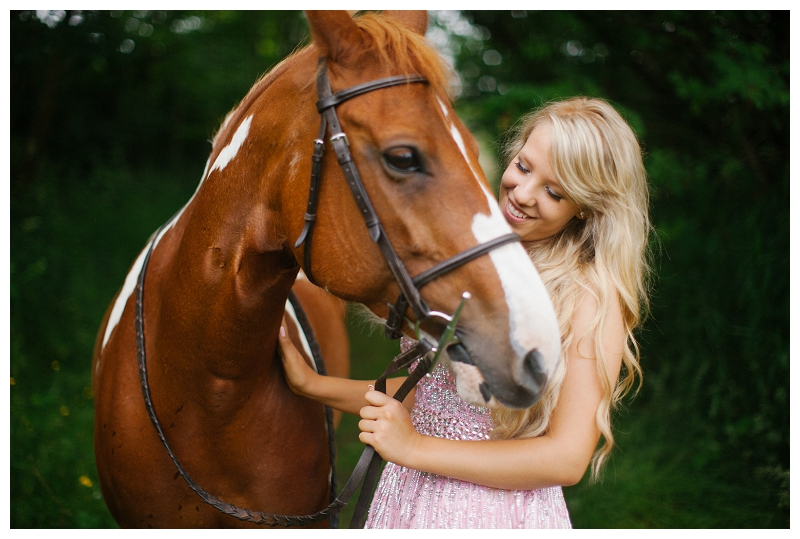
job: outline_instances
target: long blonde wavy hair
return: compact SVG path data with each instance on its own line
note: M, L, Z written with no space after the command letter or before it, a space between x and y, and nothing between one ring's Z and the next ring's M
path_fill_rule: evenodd
M647 247L651 227L649 219L649 194L640 145L632 129L612 106L602 99L578 97L550 103L522 118L513 133L503 155L506 166L518 154L537 125L549 123L552 135L551 165L566 196L586 215L585 219L574 218L559 233L529 249L529 253L548 290L559 321L562 343L562 361L542 399L534 407L524 410L497 409L493 413L494 427L492 436L496 438L519 438L540 436L547 431L551 415L557 403L566 368L566 352L573 338L571 323L579 296L585 291L593 295L598 304L598 315L590 326L598 372L603 385L603 399L596 413L596 421L605 441L592 457L592 480L596 480L614 445L611 423L611 412L642 375L634 331L641 323L648 309L649 264ZM615 385L609 382L606 359L602 350L606 313L614 294L618 295L627 337L623 358L623 369Z

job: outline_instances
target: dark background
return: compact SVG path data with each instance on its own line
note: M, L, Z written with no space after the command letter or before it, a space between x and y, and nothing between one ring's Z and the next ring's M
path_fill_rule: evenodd
M553 98L583 95L607 98L629 119L643 143L652 196L654 278L651 316L639 334L645 378L639 397L627 400L615 419L618 447L599 485L585 481L564 490L575 527L789 527L789 12L496 12L432 12L429 34L454 60L463 81L456 110L482 143L487 176L497 181L496 149L504 132L523 113ZM307 39L307 25L301 12L18 12L10 11L10 303L10 522L12 527L115 527L100 497L92 451L91 352L102 315L148 236L189 199L201 176L215 128L260 75ZM396 348L350 317L354 376L376 376ZM354 419L345 419L339 433L339 473L345 478L360 450Z

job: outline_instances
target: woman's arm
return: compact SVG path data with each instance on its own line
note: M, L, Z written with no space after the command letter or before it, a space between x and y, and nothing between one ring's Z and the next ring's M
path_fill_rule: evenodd
M591 295L585 294L577 306L573 322L574 337L567 353L567 368L557 406L553 413L548 431L545 435L535 438L480 441L457 441L421 435L414 430L407 413L400 406L395 406L383 395L370 390L365 397L372 405L362 410L360 441L371 444L387 460L412 468L489 486L508 489L530 489L577 483L585 473L600 436L595 416L603 394L602 384L594 357L594 341L588 330L597 312L597 303ZM604 351L608 366L608 377L613 386L619 373L626 338L619 304L615 298L606 315L606 324L603 337Z
M286 325L285 319L280 331L278 340L281 351L281 356L287 382L294 393L312 399L337 410L357 415L361 409L369 404L365 399L365 394L374 381L356 380L320 375L308 364L292 342L285 329ZM387 379L387 393L392 394L400 387L405 377ZM410 410L413 405L415 392L413 389L402 403Z

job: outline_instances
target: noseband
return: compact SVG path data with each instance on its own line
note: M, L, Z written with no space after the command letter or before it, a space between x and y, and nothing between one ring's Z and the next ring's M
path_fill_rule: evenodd
M500 246L521 240L516 233L507 234L475 246L454 256L411 278L388 238L369 198L350 151L348 138L342 129L336 111L336 106L350 99L368 92L402 84L421 83L428 84L427 79L417 74L387 77L352 87L333 94L331 88L324 58L321 58L317 75L317 87L318 95L317 108L321 118L319 134L316 140L312 157L312 173L304 227L294 246L296 248L305 243L303 261L304 273L314 283L311 268L311 245L313 228L315 223L324 149L324 137L330 128L330 140L348 184L373 241L377 243L401 291L394 305L388 304L389 312L385 329L387 338L400 339L406 311L410 307L418 322L431 318L432 312L421 296L419 289L432 280Z

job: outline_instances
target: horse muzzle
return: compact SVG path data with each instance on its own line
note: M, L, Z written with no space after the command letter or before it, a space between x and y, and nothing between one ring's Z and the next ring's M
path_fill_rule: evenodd
M500 405L510 408L523 409L535 405L544 393L548 379L544 358L538 350L532 350L527 353L517 368L513 369L513 374L510 380L505 380L487 370L487 375L474 363L466 346L460 342L447 347L447 353L456 376L456 382L459 394L463 399L472 404L494 408Z

